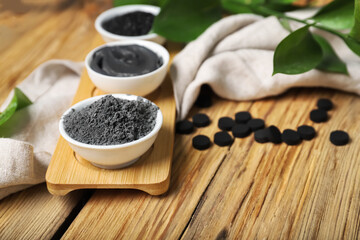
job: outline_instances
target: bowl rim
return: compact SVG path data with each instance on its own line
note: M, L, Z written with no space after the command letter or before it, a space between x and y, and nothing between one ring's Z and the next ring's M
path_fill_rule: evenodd
M143 40L125 40L123 41L119 41L109 42L99 46L93 49L89 52L85 58L85 66L88 72L99 77L108 79L113 80L122 80L127 81L134 80L150 76L155 74L161 71L169 65L170 55L166 48L161 45L154 42L147 41ZM119 46L121 45L139 45L145 47L154 52L162 58L163 64L158 68L148 73L140 75L127 77L111 76L107 75L97 72L90 67L90 62L93 58L94 53L100 49L109 46Z
M159 14L160 10L160 7L152 5L142 4L128 4L130 5L125 5L112 8L109 9L103 12L96 18L95 23L95 27L98 32L102 35L107 36L105 37L112 38L118 40L122 40L127 38L132 39L141 39L146 40L158 37L159 35L150 31L148 34L143 35L133 36L120 35L112 33L108 31L103 28L102 24L104 21L109 19L114 16L119 16L136 10L148 12L154 14L155 16Z
M95 96L81 101L75 104L66 110L62 115L59 122L59 130L61 135L66 141L79 147L90 149L106 150L107 149L119 149L128 147L139 144L151 138L158 133L162 126L163 121L163 117L162 113L160 109L156 104L149 100L143 97L134 95L126 94L105 94L103 95ZM122 144L108 145L95 145L83 143L74 139L68 135L64 128L64 124L63 122L64 116L68 114L73 109L81 109L89 105L103 97L109 95L119 98L129 100L134 100L138 98L141 98L149 102L158 107L155 126L148 134L134 141Z

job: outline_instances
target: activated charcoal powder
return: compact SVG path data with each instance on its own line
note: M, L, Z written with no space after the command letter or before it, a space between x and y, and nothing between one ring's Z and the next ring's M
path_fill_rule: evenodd
M151 13L139 11L135 11L133 12L127 13L123 15L117 16L113 18L106 20L102 25L105 30L114 34L125 36L136 36L145 35L149 33L152 27L153 22L155 16Z
M80 110L73 110L63 117L64 128L67 134L72 138L80 142L93 145L112 145L128 143L139 139L145 136L153 130L156 122L158 107L147 100L139 97L137 100L128 100L117 98L111 95L107 95L84 108Z

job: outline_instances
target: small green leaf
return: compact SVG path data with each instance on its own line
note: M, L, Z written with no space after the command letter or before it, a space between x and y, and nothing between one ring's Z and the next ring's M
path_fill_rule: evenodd
M143 4L159 6L163 6L167 0L114 0L113 3L114 7L126 5L133 4Z
M14 90L14 95L8 106L6 108L1 114L0 112L0 125L1 125L11 118L11 117L15 112L15 111L23 108L31 104L31 102L28 98L20 89L16 88Z
M343 35L342 38L347 45L353 52L359 56L360 56L360 42L357 41L353 38L349 36L345 35Z
M222 0L221 3L223 8L231 13L253 13L253 11L251 7L249 5L237 2L233 0Z
M355 0L354 20L354 24L351 30L350 35L352 38L359 42L360 42L360 2L359 0Z
M312 35L319 44L321 46L323 55L322 60L318 66L316 68L323 71L339 73L348 74L347 67L346 69L346 64L338 57L333 49L326 39L318 35L314 34Z
M354 18L353 20L354 12L354 0L339 0L335 0L322 8L312 19L316 21L316 22L333 29L348 29L352 27L354 23Z
M154 32L170 40L178 42L188 42L196 38L212 24L221 18L221 9L220 0L203 0L199 1L185 0L171 0L166 3L159 14L155 19L153 27Z
M297 74L305 72L310 70L314 68L321 62L322 58L322 51L320 46L309 31L309 26L306 26L291 33L284 39L280 42L275 51L274 56L274 68L273 75L277 73L293 74Z
M283 28L290 32L292 32L292 30L289 22L288 19L283 18L279 18L279 17L277 18L279 22L282 26Z

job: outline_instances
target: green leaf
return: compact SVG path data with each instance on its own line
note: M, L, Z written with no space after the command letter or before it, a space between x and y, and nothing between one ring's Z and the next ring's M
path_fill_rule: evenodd
M277 73L293 74L297 74L305 72L310 70L314 68L321 62L322 58L322 51L320 46L309 31L309 26L306 26L291 33L284 39L280 42L275 51L274 56L274 68L273 75Z
M335 0L322 8L312 19L316 21L316 22L333 29L348 29L352 27L354 23L354 18L353 20L354 12L354 0L339 0Z
M344 41L347 45L353 52L359 56L360 56L360 42L356 41L355 39L351 37L346 35L343 35L341 36Z
M133 4L143 4L159 6L163 6L167 0L114 0L113 3L114 7L126 5Z
M299 7L289 4L284 4L278 3L272 1L256 0L249 1L245 0L222 0L221 3L223 8L228 11L232 13L253 13L258 14L264 16L268 16L273 15L277 16L274 11L281 12L285 12L294 10L299 9Z
M355 0L354 20L354 24L351 30L350 35L351 37L359 42L360 42L360 2L359 0Z
M220 0L201 0L197 1L189 0L171 0L166 3L159 14L155 19L153 27L154 32L170 40L178 42L188 42L195 39L202 33L212 24L221 18L221 9Z
M14 90L14 95L12 99L9 104L4 111L5 112L0 113L0 125L1 125L11 118L11 117L15 112L15 111L23 108L31 104L32 103L28 98L20 89L16 88Z
M279 17L277 18L279 22L282 26L283 28L290 32L292 32L292 30L289 22L288 19L283 18L279 18Z
M318 42L321 47L323 55L322 60L318 66L316 68L323 71L339 73L346 74L348 74L347 67L346 69L346 64L338 57L333 49L326 39L318 35L314 34L313 35L313 36L317 42Z

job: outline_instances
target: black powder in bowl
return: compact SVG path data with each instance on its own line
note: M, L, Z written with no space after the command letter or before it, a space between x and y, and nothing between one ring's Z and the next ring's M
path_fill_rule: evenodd
M114 34L125 36L139 36L148 34L151 30L155 15L151 14L151 13L139 11L134 11L126 14L117 16L109 19L103 22L102 26L105 30Z
M156 122L158 107L153 104L149 101L140 97L136 100L128 100L117 98L111 95L107 95L82 109L78 110L73 109L63 117L63 123L65 132L73 139L83 143L94 145L112 145L128 143L139 139L150 133L154 128Z

